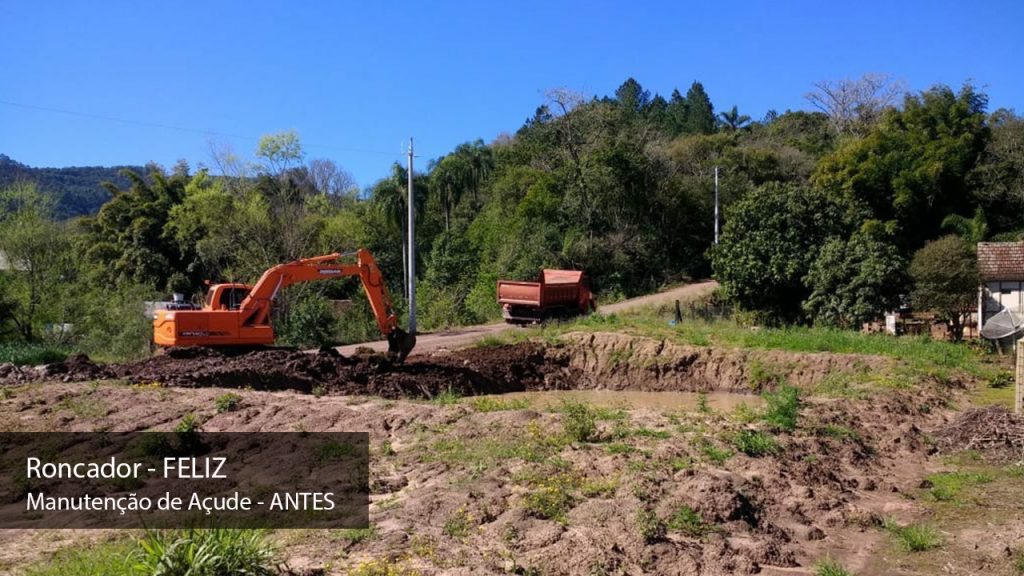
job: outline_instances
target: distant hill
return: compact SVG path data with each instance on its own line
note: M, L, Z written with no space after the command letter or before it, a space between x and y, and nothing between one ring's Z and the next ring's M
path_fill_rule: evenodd
M118 173L124 168L132 169L144 174L144 167L136 166L43 168L34 168L15 161L4 154L0 154L0 188L20 180L34 181L40 190L52 195L55 199L57 216L63 218L93 214L109 199L110 193L100 184L105 181L109 181L122 188L129 186L130 182Z

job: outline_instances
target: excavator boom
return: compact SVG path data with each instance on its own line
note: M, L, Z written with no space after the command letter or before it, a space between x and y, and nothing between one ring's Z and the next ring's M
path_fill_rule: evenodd
M415 346L415 336L401 329L390 297L376 262L367 250L361 249L355 253L355 262L342 262L346 255L338 253L302 259L272 267L266 271L254 285L222 284L211 287L201 310L159 310L154 319L154 343L160 346L200 346L235 347L272 345L275 339L271 321L271 310L281 290L291 284L343 277L358 276L369 301L379 328L389 342L389 355L402 362Z

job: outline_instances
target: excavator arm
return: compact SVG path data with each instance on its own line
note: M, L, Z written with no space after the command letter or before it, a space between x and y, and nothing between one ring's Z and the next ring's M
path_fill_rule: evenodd
M360 248L355 254L355 263L340 262L347 254L338 253L302 259L276 266L266 271L241 303L239 308L242 326L254 326L268 323L272 306L281 289L293 284L342 277L358 276L369 301L379 328L389 343L388 354L399 361L404 360L415 346L416 339L414 334L409 334L400 328L398 318L394 312L391 299L380 271L370 252Z

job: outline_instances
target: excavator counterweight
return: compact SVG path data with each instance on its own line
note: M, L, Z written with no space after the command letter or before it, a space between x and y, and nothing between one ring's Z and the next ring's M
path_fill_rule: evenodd
M416 337L401 329L390 297L376 262L367 250L361 249L355 253L355 263L343 262L344 254L337 253L294 261L276 266L266 271L254 285L236 284L218 284L210 286L201 308L190 310L158 310L154 318L154 343L159 346L259 347L273 345L275 336L271 322L271 310L282 288L292 284L341 277L358 276L366 293L379 328L388 340L388 355L400 362L406 358L415 345Z

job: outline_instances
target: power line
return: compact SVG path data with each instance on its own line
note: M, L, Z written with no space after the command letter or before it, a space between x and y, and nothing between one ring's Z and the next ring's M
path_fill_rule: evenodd
M110 122L191 133L256 142L261 137L235 134L147 121L142 121L89 113L20 103L0 99L0 104L12 107L86 118ZM392 156L402 155L401 151L394 152L348 147L326 146L311 144L305 144L306 148L344 152Z

